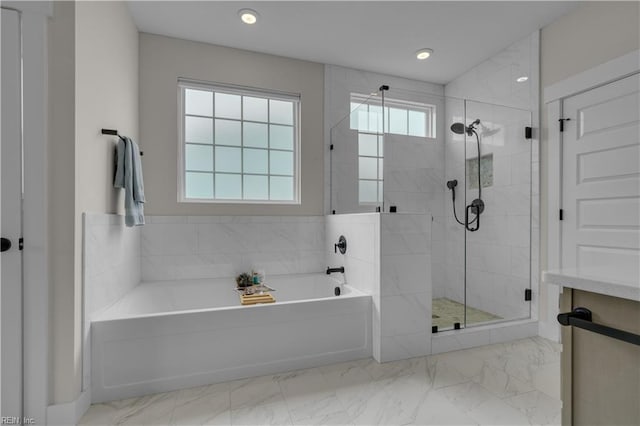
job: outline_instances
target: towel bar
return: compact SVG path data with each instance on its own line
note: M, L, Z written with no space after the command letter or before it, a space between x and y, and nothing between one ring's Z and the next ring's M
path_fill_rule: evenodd
M118 130L112 129L106 129L104 128L100 130L103 135L110 135L117 136L121 138L123 137L119 135ZM140 151L140 156L144 156L143 151Z
M592 313L589 309L582 307L577 307L571 312L558 314L557 319L562 326L573 326L629 343L640 346L640 336L629 332L617 329L592 322Z

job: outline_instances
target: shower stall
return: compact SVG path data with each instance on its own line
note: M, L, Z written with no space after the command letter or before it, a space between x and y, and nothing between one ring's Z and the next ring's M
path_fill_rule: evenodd
M444 96L440 93L405 89L384 81L360 83L361 91L341 94L347 106L330 130L329 211L334 214L377 212L422 214L431 224L430 258L431 322L433 333L490 325L531 318L532 152L531 133L532 111L465 99Z

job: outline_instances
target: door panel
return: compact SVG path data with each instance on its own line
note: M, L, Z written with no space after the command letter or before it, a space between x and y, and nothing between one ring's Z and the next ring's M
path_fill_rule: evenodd
M563 104L563 116L572 120L565 122L565 130L563 134L563 158L562 207L564 211L564 219L562 223L562 267L575 268L583 273L637 283L640 279L640 110L640 73L626 78L566 99Z
M531 112L525 110L466 100L466 126L479 119L476 130L480 140L480 168L482 189L481 194L484 206L477 231L466 230L466 263L465 267L466 297L465 318L466 326L528 318L531 314L531 302L525 299L526 291L531 288L531 198L532 152L531 141L525 138L525 127L531 126ZM476 135L466 135L465 160L465 197L467 205L479 197L478 184L478 152ZM472 222L475 216L471 212L468 216ZM474 229L478 224L473 222L469 228Z
M1 378L0 399L0 411L2 416L21 416L22 406L22 271L21 252L19 248L19 239L21 235L22 186L21 133L21 93L20 18L16 11L2 9L2 41L1 88L2 96L0 162L0 235L11 242L11 247L0 254L0 374Z

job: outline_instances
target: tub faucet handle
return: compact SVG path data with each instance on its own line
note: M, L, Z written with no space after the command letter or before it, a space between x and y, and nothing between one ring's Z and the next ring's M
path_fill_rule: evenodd
M347 243L346 239L342 234L339 238L338 243L334 244L334 253L337 253L339 249L341 254L345 254L347 249Z
M328 267L326 271L326 274L329 275L332 273L339 272L344 274L345 270L345 268L343 267L332 268Z

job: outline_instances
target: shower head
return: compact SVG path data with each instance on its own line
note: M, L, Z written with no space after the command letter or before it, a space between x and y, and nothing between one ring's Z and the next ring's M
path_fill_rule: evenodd
M456 179L451 180L447 181L446 185L449 190L451 190L455 188L457 186L458 182Z
M458 122L451 124L451 131L457 134L463 135L467 130L463 123Z
M472 122L469 126L465 126L463 123L457 122L452 124L450 128L452 132L456 133L461 135L465 133L470 136L472 135L475 130L475 126L479 124L480 123L480 119L476 119L476 120Z

